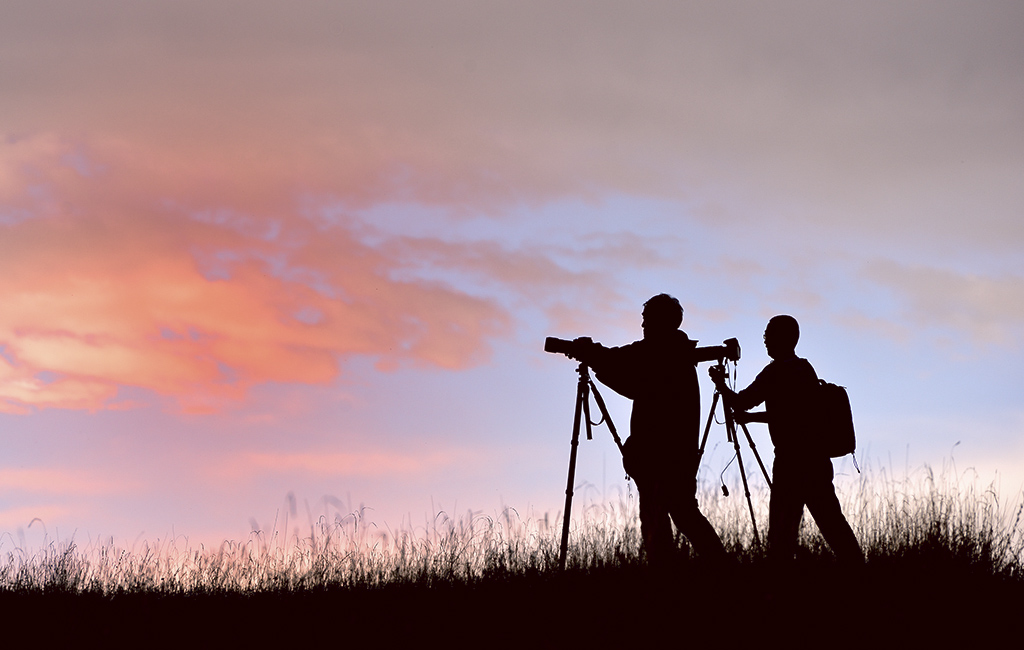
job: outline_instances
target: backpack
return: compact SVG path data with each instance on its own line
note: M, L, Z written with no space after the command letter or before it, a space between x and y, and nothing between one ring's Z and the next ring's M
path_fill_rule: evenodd
M854 453L856 445L852 411L848 394L845 387L819 380L819 386L817 399L822 437L823 449L832 459Z

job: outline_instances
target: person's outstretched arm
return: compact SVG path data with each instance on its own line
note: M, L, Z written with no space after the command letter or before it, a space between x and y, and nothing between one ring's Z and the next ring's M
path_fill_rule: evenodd
M709 368L709 374L726 403L735 413L746 412L764 402L763 382L760 375L746 388L737 393L728 387L724 368L717 366ZM743 414L751 419L747 421L767 422L768 413L760 412L754 413Z

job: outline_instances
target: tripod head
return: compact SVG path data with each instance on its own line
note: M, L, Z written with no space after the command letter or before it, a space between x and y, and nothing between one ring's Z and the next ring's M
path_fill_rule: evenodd
M730 361L734 370L739 357L738 344L737 345L737 353L735 359L731 359L726 356L719 357L716 364L708 369L709 374L716 386L716 394L722 394L722 387L727 385L730 374Z

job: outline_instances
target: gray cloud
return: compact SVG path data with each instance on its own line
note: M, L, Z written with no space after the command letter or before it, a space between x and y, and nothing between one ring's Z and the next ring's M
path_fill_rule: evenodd
M990 247L1018 246L1024 236L1020 208L1024 201L1024 39L1024 8L1018 3L758 3L470 2L160 2L70 2L6 3L0 34L0 87L6 99L0 117L11 129L103 132L113 138L146 139L224 161L269 159L304 182L355 197L392 196L399 185L418 200L487 207L516 201L613 192L692 198L728 219L827 224L897 236L920 231Z

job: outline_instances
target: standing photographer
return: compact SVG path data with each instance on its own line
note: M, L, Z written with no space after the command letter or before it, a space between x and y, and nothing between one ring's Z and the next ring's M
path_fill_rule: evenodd
M724 548L715 530L699 510L696 498L697 443L700 429L700 400L696 363L724 357L725 347L699 348L680 328L684 311L676 298L660 293L645 303L642 314L643 339L621 347L607 348L588 339L576 339L569 355L592 368L601 382L633 401L629 437L623 446L623 462L626 472L635 480L639 494L641 529L645 550L651 563L662 564L674 554L676 547L669 520L687 537L697 553L705 558L720 559L725 556Z
M819 442L822 433L815 430L811 415L820 381L808 360L796 356L795 347L799 338L799 325L792 316L782 315L771 318L765 329L764 342L768 355L773 359L748 387L737 393L727 387L723 373L710 368L712 379L734 413L737 423L756 421L767 423L775 451L769 513L768 556L777 562L793 559L797 545L799 525L806 505L826 541L841 562L863 563L863 554L852 530L844 516L835 493L831 460ZM765 403L766 411L757 413L744 412Z

